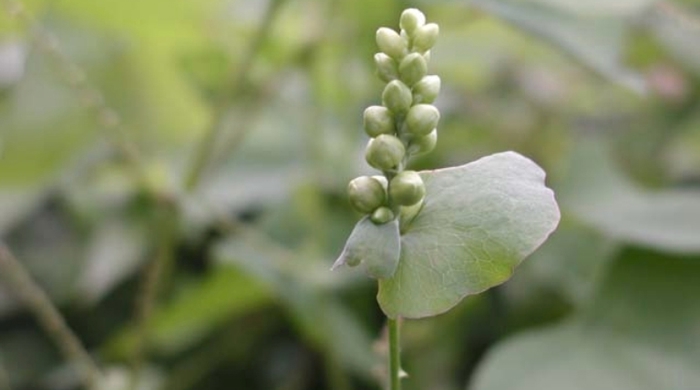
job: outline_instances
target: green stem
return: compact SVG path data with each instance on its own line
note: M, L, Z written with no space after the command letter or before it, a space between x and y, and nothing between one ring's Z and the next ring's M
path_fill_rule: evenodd
M101 373L97 365L78 338L68 326L64 318L41 287L34 281L32 277L4 243L0 242L0 274L14 293L22 300L48 335L53 340L67 360L73 364L77 370L86 389L96 389L101 378Z
M70 87L79 98L82 105L94 114L98 124L104 131L111 144L121 155L134 176L142 182L146 177L141 155L136 144L130 141L121 117L107 102L103 93L89 82L85 71L68 56L60 47L58 38L51 32L43 27L25 8L21 2L14 0L5 0L1 2L5 7L8 15L32 30L37 48L52 61L66 84Z
M156 239L158 243L155 257L146 268L136 308L136 324L137 330L135 346L131 357L132 373L130 389L137 389L140 381L143 367L148 354L148 346L152 332L153 323L152 318L165 273L173 261L176 235L177 216L175 210L168 206L160 205L159 215L155 218L156 229L159 229Z
M9 377L7 371L2 363L1 359L0 361L0 390L11 390L11 387Z
M389 334L389 390L401 390L400 377L400 327L399 318L393 319L389 318L387 323Z
M248 47L242 63L235 74L225 84L230 86L231 93L226 95L216 104L212 121L202 139L185 179L184 185L187 190L192 190L196 187L209 164L220 137L222 126L230 107L231 100L230 95L234 99L245 93L248 86L248 77L254 61L272 29L274 18L285 0L272 0L268 6L262 22Z
M336 357L334 357L332 352L328 352L325 367L325 371L326 377L328 384L328 388L335 390L350 390L351 387L349 379L345 373L341 364Z

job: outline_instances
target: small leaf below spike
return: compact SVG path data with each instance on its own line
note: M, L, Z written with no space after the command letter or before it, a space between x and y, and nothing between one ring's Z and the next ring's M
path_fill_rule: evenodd
M358 222L350 236L342 253L333 265L332 270L346 264L350 266L361 265L369 276L379 279L391 277L397 268L400 254L400 240L398 219L379 225L373 223L368 216Z

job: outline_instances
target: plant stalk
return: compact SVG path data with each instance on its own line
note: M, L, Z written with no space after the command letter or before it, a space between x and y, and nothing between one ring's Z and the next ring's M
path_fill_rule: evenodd
M101 373L98 367L79 339L68 326L62 315L39 285L33 280L31 276L4 243L0 242L0 274L11 289L32 313L46 332L53 340L67 360L73 364L78 372L86 389L96 389L101 378Z
M141 379L142 370L148 354L148 346L152 333L153 323L152 319L166 271L172 265L176 241L177 214L170 206L161 206L159 214L155 219L155 228L159 230L156 237L157 247L155 257L145 270L136 307L135 317L137 330L136 341L131 362L132 368L131 389L136 389Z
M0 361L0 390L11 390L11 389L10 381L8 373L1 360Z
M185 178L184 185L185 189L190 191L196 188L210 162L218 143L223 122L230 107L231 99L235 99L246 92L248 76L256 58L272 29L274 19L285 0L273 0L269 4L261 23L250 43L243 58L243 63L238 67L238 71L230 76L228 80L223 83L230 86L230 94L226 95L216 103L212 120L195 152L194 157ZM237 136L242 138L242 133Z
M393 319L389 317L387 323L389 334L389 390L400 390L401 388L400 378L401 374L400 359L400 318Z
M25 8L22 2L14 0L5 0L1 2L9 16L25 26L33 32L37 48L52 60L64 82L74 91L83 106L94 114L98 124L104 131L107 138L124 160L134 177L142 183L146 180L145 170L140 152L136 144L131 141L119 113L107 103L105 95L93 85L89 81L84 70L71 59L60 47L58 38L52 33L43 27Z

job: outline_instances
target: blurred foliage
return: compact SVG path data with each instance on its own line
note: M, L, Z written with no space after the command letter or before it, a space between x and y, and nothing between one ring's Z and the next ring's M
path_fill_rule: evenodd
M437 151L418 163L422 169L461 164L498 151L515 150L536 160L548 173L562 209L563 223L550 240L524 263L509 283L463 302L447 315L404 323L405 389L563 389L700 389L700 308L694 301L700 285L700 55L700 3L696 0L543 0L343 1L339 0L65 1L25 0L26 13L13 16L13 1L5 0L9 12L0 12L0 235L48 293L107 374L105 389L378 389L384 361L383 317L375 301L376 287L359 272L328 272L356 219L344 199L347 180L370 170L362 160L361 113L365 106L377 103L380 83L373 73L374 31L382 25L392 26L403 7L417 6L442 27L440 39L432 54L432 71L442 77L443 93L436 103L443 116ZM79 389L75 373L7 287L0 284L0 389ZM202 139L212 132L217 136L205 155L207 163L193 190L183 186ZM152 311L142 319L143 287L154 262L162 262ZM120 130L94 106L103 103L76 86L72 65L83 71L87 82L118 117ZM124 139L138 151L139 177L114 140ZM131 372L140 372L138 383L131 383Z

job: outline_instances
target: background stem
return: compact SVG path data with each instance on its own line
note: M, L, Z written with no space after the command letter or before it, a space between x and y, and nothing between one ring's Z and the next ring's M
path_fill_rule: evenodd
M101 375L98 367L80 341L68 326L64 318L45 293L36 283L29 274L4 243L0 242L0 274L11 289L24 303L36 318L39 323L56 344L62 353L77 369L82 381L87 389L96 389Z
M56 36L51 32L43 27L25 8L21 2L14 0L3 0L2 2L9 16L25 26L33 33L36 47L52 61L63 80L75 93L84 107L95 115L98 124L104 131L107 138L127 164L128 170L142 183L146 181L146 176L141 155L136 144L130 141L122 119L118 112L108 104L105 95L88 80L86 72L63 51Z
M11 387L8 373L1 361L0 359L0 390L11 390Z
M394 319L388 318L389 344L389 390L401 390L400 377L400 327L399 318Z
M157 246L155 257L146 268L136 306L136 317L137 335L132 357L132 368L131 389L136 389L140 381L143 367L148 354L148 348L153 326L152 318L162 284L164 275L173 262L176 239L177 216L174 210L169 207L162 206L156 219L155 224L158 231L156 236Z
M243 62L238 68L237 72L231 74L230 79L223 83L230 86L230 94L226 94L222 99L215 104L213 118L202 139L196 151L190 167L185 177L184 186L187 190L193 190L198 184L211 159L215 155L214 150L219 140L222 124L230 107L231 101L246 93L248 86L248 77L254 61L271 31L274 19L285 0L273 0L269 4L261 23L249 45L243 58Z

